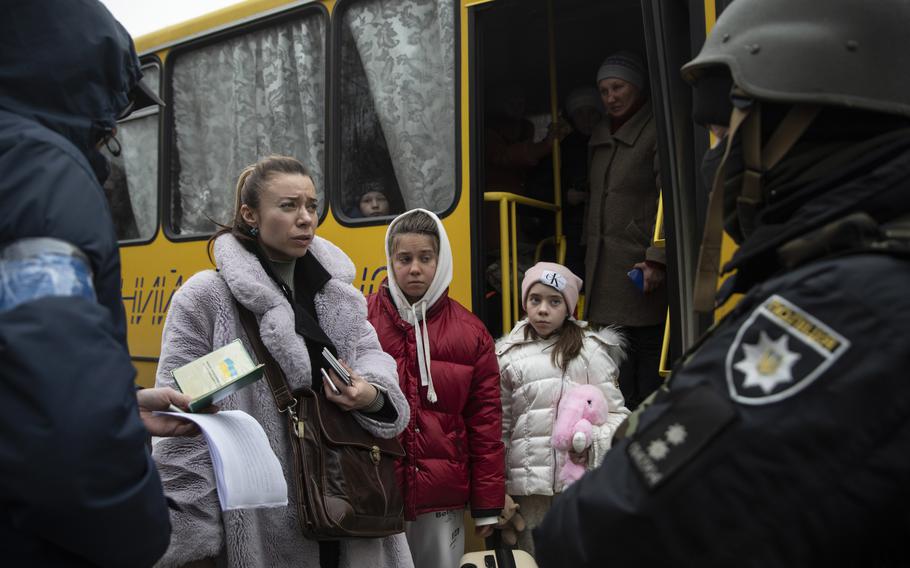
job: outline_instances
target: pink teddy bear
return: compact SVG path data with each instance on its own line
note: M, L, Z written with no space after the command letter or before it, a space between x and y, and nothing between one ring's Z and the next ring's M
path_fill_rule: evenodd
M554 448L564 453L564 464L559 473L559 479L566 486L581 478L585 472L585 466L571 461L568 456L568 451L572 449L579 454L592 445L594 426L605 424L609 411L607 402L602 392L596 386L584 384L576 386L565 393L559 405L557 419L553 426L552 441Z

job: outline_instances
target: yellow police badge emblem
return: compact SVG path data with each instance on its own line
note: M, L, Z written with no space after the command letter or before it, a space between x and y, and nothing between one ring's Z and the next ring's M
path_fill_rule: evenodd
M781 401L805 389L839 358L850 346L849 340L791 302L778 295L773 295L756 308L739 329L726 357L726 377L731 397L740 404L759 405Z

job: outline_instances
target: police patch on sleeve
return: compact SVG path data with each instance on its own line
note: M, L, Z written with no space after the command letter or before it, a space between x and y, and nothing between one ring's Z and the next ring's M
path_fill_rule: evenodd
M805 389L836 361L850 346L850 341L813 316L779 295L773 295L763 302L740 327L728 351L725 364L726 377L731 397L739 404L762 405L781 401Z
M703 384L681 392L670 392L664 401L670 401L671 406L658 418L640 432L636 433L626 450L632 464L647 487L653 490L665 482L704 449L710 441L737 417L732 404L712 387Z

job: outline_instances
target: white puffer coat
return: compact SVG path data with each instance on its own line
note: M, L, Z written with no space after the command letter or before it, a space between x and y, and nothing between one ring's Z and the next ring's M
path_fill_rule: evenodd
M550 354L557 336L545 340L524 338L527 320L521 320L506 337L497 342L497 355L500 363L503 416L503 440L506 446L507 492L512 495L553 495L562 491L563 487L556 477L565 457L558 456L551 443L552 430L563 393L574 384L592 384L600 387L608 403L609 415L605 424L595 428L594 441L590 450L587 469L592 469L601 463L617 427L625 420L629 413L618 385L619 364L624 357L625 340L614 329L604 328L596 332L588 328L584 322L578 322L584 329L584 343L580 354L570 362L566 372L553 365Z

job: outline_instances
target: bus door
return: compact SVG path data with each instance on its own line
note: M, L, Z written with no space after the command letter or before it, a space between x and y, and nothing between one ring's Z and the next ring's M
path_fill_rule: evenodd
M671 362L710 325L710 316L700 316L693 311L692 291L709 190L699 177L701 158L709 146L708 131L694 124L691 117L692 99L690 86L682 80L679 69L699 51L706 35L706 28L714 19L714 0L642 0L642 10L652 88L652 105L657 127L661 190L661 208L654 239L663 240L667 249L667 283L669 295L669 309L661 368L662 375L668 375Z
M706 198L697 180L698 162L708 143L707 133L693 126L690 115L691 101L689 87L680 79L679 68L699 49L705 34L705 7L703 1L620 0L594 3L581 0L495 0L477 4L469 13L468 23L471 46L473 193L478 196L473 203L479 223L474 254L475 304L494 333L506 333L522 314L517 295L523 270L538 260L559 260L584 275L583 228L586 212L571 193L587 191L584 125L573 125L573 132L553 151L540 146L554 120L553 108L566 121L566 98L583 88L594 88L597 69L607 56L622 49L638 53L648 66L651 100L657 129L663 209L653 242L667 246L670 326L674 354L692 342L704 325L691 311L691 285Z
M584 274L582 238L585 207L576 197L586 195L587 140L592 124L574 126L571 133L557 145L548 143L548 130L570 122L563 103L571 93L585 90L595 98L595 74L605 56L624 48L644 55L645 45L639 0L624 0L594 3L581 0L495 0L475 7L469 21L473 34L472 87L474 131L473 152L475 194L487 196L474 202L480 224L475 237L481 244L475 252L476 295L475 304L494 333L505 334L522 315L517 292L523 271L539 260L562 261L578 273Z

